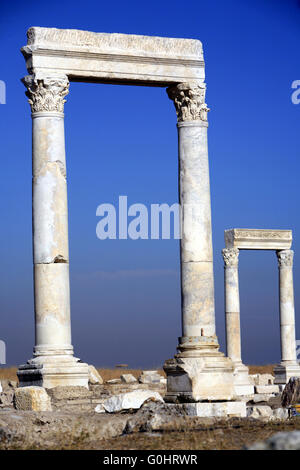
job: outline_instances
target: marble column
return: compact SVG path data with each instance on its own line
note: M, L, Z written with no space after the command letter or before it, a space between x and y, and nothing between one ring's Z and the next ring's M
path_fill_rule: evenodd
M215 328L214 291L210 192L207 138L207 116L208 108L205 102L205 84L197 82L179 84L168 88L168 96L174 103L178 120L179 172L179 196L182 215L180 252L181 256L182 329L182 335L179 339L178 352L174 360L166 361L164 368L168 378L168 400L174 400L180 395L196 401L209 397L218 399L231 399L233 395L231 383L232 362L224 358L218 350L219 346ZM218 388L220 376L215 375L214 360L220 375L224 372L222 382Z
M239 290L238 260L239 256L239 249L235 248L224 248L222 252L224 263L224 285L226 332L226 341L227 355L232 361L234 365L234 376L235 390L238 395L249 395L254 393L254 387L250 382L249 373L249 369L242 363L241 348L240 307Z
M275 253L277 253L279 273L279 292L280 314L280 327L281 349L281 364L274 369L275 373L275 383L287 383L290 377L295 376L300 376L300 368L297 362L296 353L295 322L294 296L293 285L293 258L294 252L291 250L280 250Z
M182 84L168 89L168 96L174 100L178 118L179 176L179 200L182 211L181 240L181 278L182 300L182 336L179 341L179 350L184 354L194 354L197 349L203 347L203 338L210 338L211 343L217 345L217 340L215 335L214 290L212 243L210 189L207 138L207 113L208 109L204 101L205 85L192 86L188 84Z
M238 277L238 263L239 249L235 248L229 249L224 248L222 252L224 263L225 305L226 333L226 338L227 356L230 357L235 364L242 363L241 354L241 343L240 320L239 280Z
M67 191L64 126L64 105L69 86L68 77L63 75L39 76L29 75L23 79L32 112L33 195L33 252L34 274L35 326L35 338L34 357L26 364L19 367L18 375L21 386L30 385L39 385L49 388L59 385L88 385L88 366L73 357L73 348L71 342L69 270Z

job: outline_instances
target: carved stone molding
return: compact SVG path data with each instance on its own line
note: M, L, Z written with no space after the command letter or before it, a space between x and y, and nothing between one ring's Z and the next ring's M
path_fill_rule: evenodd
M167 88L167 92L169 97L174 103L178 120L178 122L191 121L195 121L199 120L202 121L207 122L207 113L209 110L205 102L205 94L206 88L205 84L185 83L181 83L177 85Z
M291 248L292 240L292 230L257 229L248 229L234 228L232 229L225 230L225 244L226 248L252 249L277 250L288 250Z
M32 113L41 112L55 112L64 113L64 103L67 101L63 98L69 93L69 82L68 77L64 75L60 76L53 76L37 77L33 75L27 75L22 80L27 89L26 94L29 103L31 107Z
M294 251L292 250L281 250L276 252L278 260L278 264L279 268L284 267L292 267L293 265L293 261Z
M237 267L238 265L238 263L239 249L235 248L231 248L231 249L226 248L222 250L222 253L224 261L225 267Z

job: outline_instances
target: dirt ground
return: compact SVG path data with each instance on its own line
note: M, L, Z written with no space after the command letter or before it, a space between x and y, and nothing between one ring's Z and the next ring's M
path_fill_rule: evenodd
M263 422L259 420L234 418L216 422L208 418L187 418L189 425L185 422L170 425L168 429L163 429L153 432L134 432L128 435L123 429L128 419L132 419L132 415L122 413L112 416L92 414L66 416L62 414L56 415L52 413L51 417L45 413L23 412L17 412L12 417L15 421L18 416L18 426L23 426L23 432L18 432L18 439L0 440L0 450L155 450L240 450L259 441L267 439L277 432L286 431L300 430L300 418L295 418L287 421ZM8 419L1 412L0 417L3 421L12 422ZM114 437L107 437L114 433L119 434Z
M277 432L286 431L300 430L300 420L296 420L285 422L263 423L256 420L240 419L239 422L231 423L225 422L195 430L169 431L161 433L142 433L130 435L125 435L112 439L92 444L91 449L112 450L213 450L240 450L247 446L254 444L255 442L267 439Z

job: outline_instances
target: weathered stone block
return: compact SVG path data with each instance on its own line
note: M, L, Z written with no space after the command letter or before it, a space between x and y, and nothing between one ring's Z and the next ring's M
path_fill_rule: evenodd
M271 407L266 405L256 405L258 406L253 406L247 407L247 417L249 417L257 419L271 419L273 416L273 411Z
M19 410L42 411L51 411L52 409L51 404L51 400L45 389L41 387L33 386L23 387L16 389L14 399L15 407Z
M140 383L148 384L151 383L160 383L162 376L156 371L143 371L138 380L139 380Z
M136 383L137 381L137 379L131 374L122 374L121 377L120 376L122 382L127 383Z
M106 409L105 411L103 404L98 404L95 408L94 412L95 411L97 413L105 413Z
M271 398L275 396L274 394L270 395L271 394L254 394L251 400L253 403L266 402Z
M282 394L281 400L282 404L283 407L287 407L294 404L299 404L300 402L300 378L296 377L292 377L289 381L287 385L286 385Z
M103 406L106 411L110 413L128 409L138 409L142 406L145 401L150 400L164 402L161 396L158 392L147 390L137 390L132 392L116 395L111 397L104 401Z
M188 416L209 417L246 417L246 403L242 401L237 401L233 402L227 401L228 402L202 403L188 403L181 405L176 406L182 406Z
M103 384L103 380L101 376L93 365L89 365L88 368L89 383L93 385L102 384Z
M274 394L279 393L279 389L278 385L256 385L255 388L255 392L258 394Z
M111 379L106 381L107 384L118 384L122 383L121 379L117 378L113 379Z

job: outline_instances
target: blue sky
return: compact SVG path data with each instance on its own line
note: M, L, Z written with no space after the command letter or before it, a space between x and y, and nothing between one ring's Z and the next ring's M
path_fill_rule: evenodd
M31 125L30 110L20 78L26 74L25 62L19 50L26 42L26 30L31 26L39 26L176 37L196 38L202 41L206 66L207 100L209 108L209 138L217 332L224 351L223 261L220 253L224 246L223 229L240 227L292 229L294 235L295 265L294 272L297 336L300 340L300 283L299 150L300 106L291 103L292 82L300 78L300 6L298 1L271 0L191 1L111 2L87 0L83 3L53 0L51 4L33 0L28 2L2 0L0 7L0 28L1 50L0 80L6 81L7 103L0 106L1 165L0 208L2 217L0 279L0 338L7 342L7 363L12 364L22 363L31 357L34 340L31 229ZM116 203L120 195L128 195L128 203L173 203L177 201L177 136L175 110L164 89L124 86L72 83L65 107L66 146L68 179L72 322L73 343L76 355L85 361L101 366L112 366L120 362L143 367L159 366L174 354L180 330L179 244L176 240L100 240L96 238L96 207L102 203ZM243 360L247 363L274 363L280 359L277 262L274 252L242 252L240 256L240 284Z

